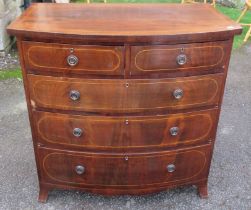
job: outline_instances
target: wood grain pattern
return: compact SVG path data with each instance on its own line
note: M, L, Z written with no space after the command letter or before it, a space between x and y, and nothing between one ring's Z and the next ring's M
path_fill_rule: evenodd
M177 182L187 180L200 179L204 178L207 173L207 166L209 162L208 157L210 148L205 146L200 148L193 148L189 150L185 150L170 152L155 153L135 154L101 154L76 152L72 153L67 151L46 149L39 149L43 178L45 182L53 182L72 185L83 185L93 187L135 187L145 185L151 186ZM75 166L84 166L85 170L83 174L77 174L75 170ZM168 172L166 167L170 164L174 164L175 168L174 172Z
M116 42L160 42L173 42L174 39L187 42L216 39L227 39L231 37L235 34L241 33L241 26L237 24L218 12L210 5L194 4L195 5L179 4L104 4L106 5L98 4L48 4L44 3L42 4L34 4L28 8L27 12L7 28L8 32L17 36L58 39L64 38L73 39L77 39L89 41ZM194 22L196 19L196 25Z
M131 75L136 75L141 74L141 75L154 73L159 72L163 73L167 72L182 71L188 72L189 71L201 71L210 69L215 68L221 68L225 64L227 55L228 41L223 41L225 42L203 43L204 44L198 43L190 44L172 45L138 46L133 46L131 49ZM179 65L177 62L177 57L182 54L186 56L188 61L183 65Z
M35 107L41 107L67 110L71 110L95 112L108 112L112 113L121 112L127 113L139 111L157 110L166 109L175 110L183 108L187 108L210 105L217 105L219 100L221 87L223 80L222 74L216 74L197 77L166 79L144 80L96 80L65 78L58 78L42 76L28 75L32 106ZM69 98L69 94L71 90L77 90L80 94L80 99L77 101L72 101ZM173 91L179 88L184 91L184 96L179 100L174 98Z
M24 57L27 70L39 71L56 72L61 72L65 74L75 73L76 74L89 74L112 75L123 75L124 65L124 54L123 56L124 46L117 46L113 47L109 46L101 46L79 45L52 44L45 43L28 42L22 42L25 53ZM70 54L78 57L78 64L75 66L70 66L67 62L67 58Z
M95 149L102 148L109 149L112 153L115 149L136 148L144 148L147 150L151 150L157 147L198 144L213 139L214 127L216 119L216 109L211 110L201 111L188 113L154 116L141 116L133 117L127 116L123 117L93 116L68 115L62 114L57 114L46 112L34 112L36 128L39 142L45 145L60 145L68 148L71 147L91 148ZM74 128L80 128L84 133L79 137L74 136L73 133ZM169 130L173 127L179 127L178 136L172 136Z

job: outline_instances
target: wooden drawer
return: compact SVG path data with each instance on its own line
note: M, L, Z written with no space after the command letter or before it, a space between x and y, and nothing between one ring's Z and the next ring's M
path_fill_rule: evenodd
M22 46L24 51L24 55L25 65L28 70L54 72L58 72L66 74L70 73L79 74L88 74L111 75L123 75L124 59L124 46L97 46L79 45L57 44L47 43L31 42L23 41ZM71 66L68 62L68 57L71 64Z
M116 154L72 152L59 150L53 150L40 148L38 151L39 152L43 181L50 182L77 185L81 185L97 187L121 187L125 186L129 187L145 185L151 185L166 184L175 182L206 178L208 171L208 165L210 161L210 146L204 146L185 150L180 150L169 152L154 153L134 154Z
M225 64L228 59L229 53L229 45L228 41L223 41L221 42L195 43L191 44L168 45L142 46L135 46L131 47L131 63L130 65L131 75L141 75L155 73L161 73L178 72L182 71L188 73L191 71L201 71L216 68L220 68ZM182 62L186 62L183 65Z
M198 76L182 78L143 80L125 80L121 79L110 80L86 79L60 78L45 76L28 75L31 103L32 107L40 107L67 110L73 110L91 112L122 112L127 113L131 112L154 111L165 109L173 110L218 104L224 79L223 74L217 74L213 75ZM176 97L182 94L184 95L179 99Z
M149 148L171 146L192 144L201 143L214 138L214 133L217 116L217 109L213 109L211 110L201 111L188 113L167 115L163 116L119 117L97 116L87 116L60 114L45 112L40 112L34 111L35 123L39 141L44 144L54 144L66 146L72 146L90 148L96 148L101 147L106 149L127 148Z

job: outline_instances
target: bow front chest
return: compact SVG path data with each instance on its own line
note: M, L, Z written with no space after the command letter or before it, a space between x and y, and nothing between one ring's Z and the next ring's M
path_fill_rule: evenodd
M40 188L39 201L45 202L49 191L57 188L82 190L109 195L120 194L142 194L155 192L178 186L197 185L200 197L207 197L207 182L218 122L234 34L241 34L241 27L219 13L212 6L201 4L186 5L170 4L44 4L33 4L15 21L8 28L8 32L16 36L18 45L31 127Z

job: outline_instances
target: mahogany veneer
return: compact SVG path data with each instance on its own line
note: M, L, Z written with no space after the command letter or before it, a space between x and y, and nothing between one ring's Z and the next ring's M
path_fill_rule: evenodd
M108 79L104 80L100 79L87 79L65 78L59 78L46 76L28 75L28 84L30 92L30 98L33 107L39 107L56 109L106 113L106 112L115 113L113 112L120 113L142 112L152 110L170 110L203 106L218 105L224 78L224 74L213 74L215 75L194 76L194 77L159 79L136 79L132 80L124 79ZM78 90L80 97L79 99L75 101L69 100L68 94L72 90ZM177 89L182 89L184 93L183 97L181 99L177 99L173 96L173 92Z
M197 144L201 142L205 142L214 138L214 132L216 121L216 117L217 109L210 109L212 110L199 111L166 115L150 116L90 116L62 114L58 114L47 112L40 112L34 111L33 113L36 126L36 131L40 142L47 144L58 144L65 145L68 147L100 148L113 150L118 149L131 148L135 148L139 147L143 148L152 149L155 147L174 146L184 144ZM80 128L84 131L82 135L78 137L72 135L72 131L75 127ZM175 136L170 136L170 129L173 127L179 127L179 133Z
M241 34L241 27L216 11L210 6L202 4L184 5L168 4L113 4L109 5L91 4L42 4L33 4L15 21L8 28L8 32L17 37L35 154L40 188L39 201L46 202L49 191L57 188L82 190L110 195L127 194L146 194L184 185L196 185L201 198L207 198L207 182L218 122L234 34Z

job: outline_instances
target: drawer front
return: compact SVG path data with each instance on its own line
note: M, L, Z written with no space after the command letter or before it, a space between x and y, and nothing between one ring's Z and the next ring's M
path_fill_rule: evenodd
M123 75L124 57L124 46L97 46L79 45L57 44L45 43L27 42L23 42L24 58L26 67L28 70L39 71L45 71L60 72L65 74L69 73L82 74L89 74L112 75Z
M125 155L113 154L107 154L67 152L60 150L39 149L40 161L43 179L47 182L56 182L66 184L93 186L109 186L114 187L125 186L129 187L133 186L152 185L163 184L196 179L205 178L207 173L210 155L209 155L211 147L207 146L203 147L172 152L158 153L153 154L149 153L142 155L139 154L135 155L129 154Z
M212 42L206 43L183 44L177 45L166 45L144 46L135 46L131 47L131 75L139 75L155 73L162 73L177 72L181 71L185 72L194 71L200 71L207 70L211 68L220 68L225 64L228 59L229 54L228 49L230 45L229 45L228 41L219 42L213 43Z
M90 148L102 147L107 149L126 148L147 148L171 146L192 144L204 142L213 138L217 116L217 109L211 109L213 110L202 111L180 114L173 114L165 116L123 117L89 116L85 116L61 114L57 114L45 112L34 112L35 122L39 141L45 144L52 144Z
M224 78L222 74L211 75L182 78L168 79L138 80L124 80L120 79L112 80L96 80L84 79L60 78L44 76L28 75L30 91L31 103L33 107L40 107L67 110L73 110L91 112L123 112L127 113L131 112L154 111L162 109L168 109L172 110L218 104L221 93L222 86Z

